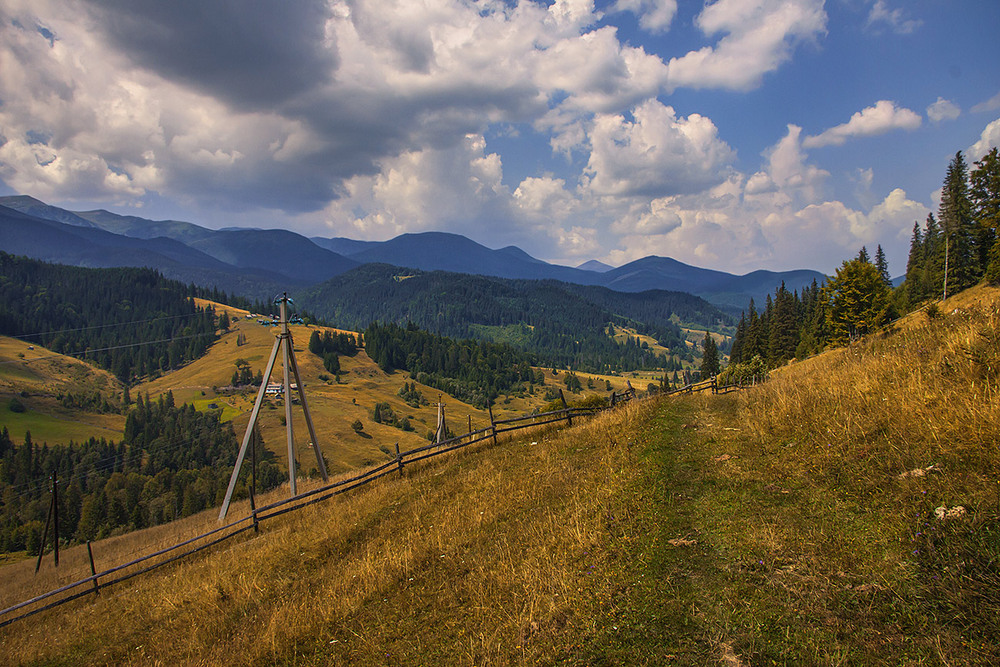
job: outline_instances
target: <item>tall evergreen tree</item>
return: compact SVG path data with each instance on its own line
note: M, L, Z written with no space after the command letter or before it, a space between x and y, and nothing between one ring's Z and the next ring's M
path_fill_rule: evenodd
M876 267L869 262L862 261L860 256L854 260L845 261L825 287L825 299L827 303L827 323L829 327L831 341L837 344L844 344L873 331L887 321L890 311L889 290L882 280Z
M950 162L944 182L939 210L939 219L944 237L947 269L946 279L949 293L973 285L982 273L977 245L977 236L969 197L967 168L960 150Z
M979 256L982 267L987 279L993 282L1000 279L1000 227L1000 156L996 147L975 163L976 168L970 172L970 196L973 214L977 227Z
M880 244L877 247L875 258L875 265L886 285L891 288L892 282L888 267L888 263L884 252Z
M703 353L701 367L701 379L707 379L716 375L720 372L720 363L717 345L710 332L706 331L702 346Z
M776 290L769 320L768 352L767 357L770 366L777 366L793 358L799 339L799 326L796 300L782 281L780 287Z

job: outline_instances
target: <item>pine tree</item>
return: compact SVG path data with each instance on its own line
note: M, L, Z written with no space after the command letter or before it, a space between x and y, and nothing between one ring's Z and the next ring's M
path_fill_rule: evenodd
M826 319L830 330L830 340L837 344L844 344L873 331L886 322L890 313L889 291L875 266L859 257L854 260L847 261L837 270L836 275L824 288L827 307Z
M706 331L702 346L701 379L707 379L718 374L720 370L720 365L717 345L710 333Z
M875 265L887 287L892 287L892 280L889 272L887 259L880 243L877 247L875 258Z
M970 196L973 215L977 228L979 259L987 280L994 282L1000 279L1000 227L1000 156L996 147L975 163L976 168L970 173Z
M965 288L975 283L981 274L981 268L977 246L977 237L969 198L967 169L961 152L957 152L949 165L945 179L939 209L939 219L944 237L947 269L946 279L949 293Z
M783 282L776 291L771 315L769 321L768 357L770 365L777 366L794 357L799 338L798 311L797 299L790 293Z

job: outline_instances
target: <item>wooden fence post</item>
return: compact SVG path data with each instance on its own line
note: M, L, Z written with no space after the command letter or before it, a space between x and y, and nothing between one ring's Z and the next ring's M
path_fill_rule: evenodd
M403 463L399 448L399 444L398 441L395 445L396 457L398 468L399 476L401 477L403 473Z
M572 419L569 411L568 406L565 400L563 390L559 388L559 394L562 405L565 412L568 425L571 426L572 424Z
M497 445L497 430L491 405L488 405L489 414L490 418L492 432L492 436L494 445Z
M249 497L251 508L252 519L255 533L259 533L259 524L257 514L257 510L255 504L255 495L254 490L252 487L250 491Z
M92 581L95 595L99 595L100 592L98 583L96 570L90 541L88 540L86 544L88 553L91 572L93 577Z

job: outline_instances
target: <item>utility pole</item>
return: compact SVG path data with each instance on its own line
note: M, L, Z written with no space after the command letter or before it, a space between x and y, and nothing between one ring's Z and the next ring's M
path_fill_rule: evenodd
M35 573L39 571L45 546L48 536L50 526L53 526L54 563L57 568L59 564L59 529L58 506L58 480L57 473L53 472L51 477L52 481L52 492L50 506L44 530L41 538L37 560L36 564Z
M280 320L281 330L273 346L243 440L219 517L220 521L225 519L240 470L246 454L266 391L268 382L280 347L283 353L283 393L285 404L285 411L290 491L292 497L297 495L294 437L292 422L292 410L291 373L294 377L299 398L302 408L320 473L324 481L328 481L328 475L308 408L303 385L295 358L292 337L288 327L287 305L293 302L286 293L274 300L280 307Z

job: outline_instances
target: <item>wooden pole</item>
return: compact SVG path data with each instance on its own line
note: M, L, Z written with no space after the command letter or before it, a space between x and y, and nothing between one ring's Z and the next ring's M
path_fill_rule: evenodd
M53 532L54 546L54 565L58 568L59 562L59 525L58 480L58 473L54 471L53 474L52 499L54 528Z
M251 489L249 496L250 503L251 509L251 514L255 533L259 533L259 524L255 502L255 490Z
M281 336L283 356L283 384L285 407L286 431L290 492L293 497L297 495L297 481L294 444L294 432L292 414L290 379L290 364L289 360L290 336L287 319L287 293L280 301L280 318L282 329Z
M300 401L310 437L310 442L317 460L317 466L323 480L328 481L328 472L320 449L318 444L318 440L308 407L303 386L294 354L294 350L290 333L287 342L292 370L297 386Z
M87 548L91 572L92 572L93 579L92 579L94 590L95 595L99 595L100 592L97 579L97 575L90 541L88 540L86 544Z
M488 408L490 419L492 432L493 442L495 446L497 443L497 431L491 404Z
M223 521L226 517L236 483L252 434L252 430L256 424L258 416L266 391L267 384L275 362L281 341L280 337L275 340L268 363L262 377L262 381L258 393L233 471L222 507L220 511L219 520Z
M561 388L559 390L559 394L562 405L565 412L568 425L572 426L572 419L568 409L568 406L565 400L564 394Z
M438 419L436 435L436 443L439 444L446 439L446 435L445 416L444 411L445 407L442 401L442 398L439 394L438 413Z
M39 571L46 542L53 515L54 505L54 495L51 501L44 530L41 537L38 555L35 570L35 575Z

